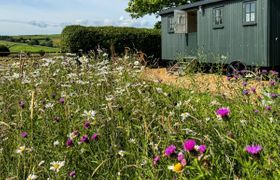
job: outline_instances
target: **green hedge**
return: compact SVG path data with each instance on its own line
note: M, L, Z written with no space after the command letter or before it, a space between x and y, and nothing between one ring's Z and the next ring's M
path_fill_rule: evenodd
M90 50L96 50L98 44L102 47L109 50L113 43L116 53L121 54L124 52L124 47L136 48L139 52L140 50L149 56L160 57L161 51L161 38L159 30L149 29L143 29L127 27L114 27L110 26L104 27L88 27L78 26L69 26L65 27L62 33L62 37L61 46L63 52L68 52L77 53L79 49L81 49L86 52Z
M10 51L9 48L3 45L0 45L0 57L9 56L10 55Z

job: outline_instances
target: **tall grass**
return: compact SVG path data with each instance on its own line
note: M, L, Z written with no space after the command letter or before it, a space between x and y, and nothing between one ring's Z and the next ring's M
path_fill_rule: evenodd
M120 59L115 63L108 62L105 56L98 59L81 58L82 66L77 66L74 60L66 58L43 59L39 61L40 65L30 62L24 67L24 77L20 76L20 65L16 62L1 72L0 97L0 179L10 178L19 179L25 179L32 174L39 179L65 179L69 178L86 179L234 179L242 178L255 179L280 179L280 150L279 99L271 94L279 94L279 82L275 75L261 75L268 76L270 80L266 82L258 81L258 92L254 93L251 89L250 79L247 86L241 86L244 80L241 76L230 80L230 84L236 87L232 97L224 96L222 91L215 94L206 91L202 92L198 86L191 86L187 89L142 80L138 78L142 71L136 60L132 58ZM183 142L188 139L194 139L198 145L203 144L207 146L206 151L201 153L195 150L187 151L183 149ZM178 152L183 152L186 164L180 172L170 171L167 167L179 163L177 156ZM253 156L244 150L247 145L260 145L263 149ZM228 118L217 117L216 110L222 107L228 107L231 111ZM170 155L164 155L166 148L171 145L176 145L176 151ZM55 173L52 168L51 162L64 161ZM248 89L250 94L244 95L243 89ZM152 161L158 155L159 161ZM214 83L218 86L222 86L218 81ZM74 143L66 142L71 139ZM223 79L222 75L216 75Z

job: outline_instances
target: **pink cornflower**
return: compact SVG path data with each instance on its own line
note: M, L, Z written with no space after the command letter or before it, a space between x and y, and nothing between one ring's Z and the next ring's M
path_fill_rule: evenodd
M168 147L165 149L164 155L167 156L169 156L173 154L173 152L174 154L176 150L176 146L174 145L172 145Z
M76 176L76 172L75 171L71 171L69 174L69 176L75 178Z
M23 138L27 138L28 134L27 132L22 132L21 135Z
M195 140L191 139L187 140L186 140L183 145L184 150L187 151L191 151L195 148L196 142Z
M89 142L89 138L88 135L85 135L81 137L80 142L83 143L88 143Z
M67 148L68 147L72 147L74 144L73 140L70 138L69 138L66 143Z
M230 109L225 107L221 107L223 108L219 108L216 112L216 114L222 118L228 118L230 113Z
M64 98L60 98L59 101L60 104L64 104L65 103L65 99Z
M87 120L84 124L84 128L87 129L91 128L90 127L90 122L88 121Z
M177 157L178 161L182 161L184 158L184 154L181 152L180 152Z
M95 133L94 133L91 138L91 140L98 140L98 135Z
M246 151L246 152L252 155L257 155L258 154L262 151L262 147L259 145L248 145L248 147L247 145L245 149Z
M206 145L200 145L198 149L201 154L203 154L206 150L207 149Z
M160 156L155 156L153 159L153 164L154 166L157 165L160 160Z
M256 87L251 87L251 90L255 95L256 91Z

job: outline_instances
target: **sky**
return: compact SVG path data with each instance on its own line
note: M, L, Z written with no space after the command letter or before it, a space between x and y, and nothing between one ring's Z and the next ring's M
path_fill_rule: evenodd
M142 27L151 28L157 20L155 16L147 16L137 19L132 19L125 10L129 0L0 0L0 35L21 35L44 34L59 34L66 25L77 24L87 26L102 26L106 25Z

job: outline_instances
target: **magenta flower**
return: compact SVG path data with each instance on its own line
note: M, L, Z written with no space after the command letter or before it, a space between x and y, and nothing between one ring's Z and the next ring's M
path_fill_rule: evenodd
M255 95L256 92L256 87L252 87L251 90Z
M269 95L272 96L270 97L274 99L278 97L278 94L273 93Z
M80 142L83 143L88 143L89 142L89 138L88 135L85 135L81 137Z
M65 103L65 99L64 98L60 98L59 101L60 104L64 104Z
M154 166L157 165L160 160L160 156L155 156L153 159L153 164Z
M167 156L169 156L173 154L173 152L174 154L176 150L176 146L174 145L172 145L168 147L165 149L164 155Z
M69 174L69 176L75 178L76 176L76 172L75 171L71 171Z
M183 145L185 151L191 151L195 148L196 142L195 140L191 139L187 140L186 140Z
M25 104L24 101L19 101L19 105L23 110L25 108Z
M273 86L277 85L276 84L276 81L272 80L274 81L270 81L270 85Z
M198 149L201 154L203 154L206 150L207 149L206 145L200 145Z
M216 114L222 118L228 118L230 113L230 109L229 108L221 107L223 108L219 108L216 112Z
M177 157L178 161L182 161L184 158L184 154L181 152L180 152Z
M254 111L257 115L260 111L258 110L254 110Z
M272 109L272 107L271 106L267 106L264 108L268 111L271 111Z
M262 150L262 147L259 145L249 145L251 146L246 146L245 151L246 149L247 153L252 154L250 155L255 155L259 154Z
M230 81L231 79L231 77L229 76L227 76L227 80Z
M73 140L70 138L66 141L66 146L68 147L72 147L74 144Z
M98 135L95 133L94 133L91 138L91 140L98 140Z
M26 138L27 138L28 134L27 132L22 132L21 135L21 137Z
M182 159L180 162L182 166L186 166L187 164L187 163L186 159Z
M87 120L84 124L84 128L87 129L91 128L90 127L90 122L88 121Z
M242 83L245 88L248 84L247 82L246 82L244 82Z
M245 89L244 91L243 89L243 95L249 95L249 91Z

